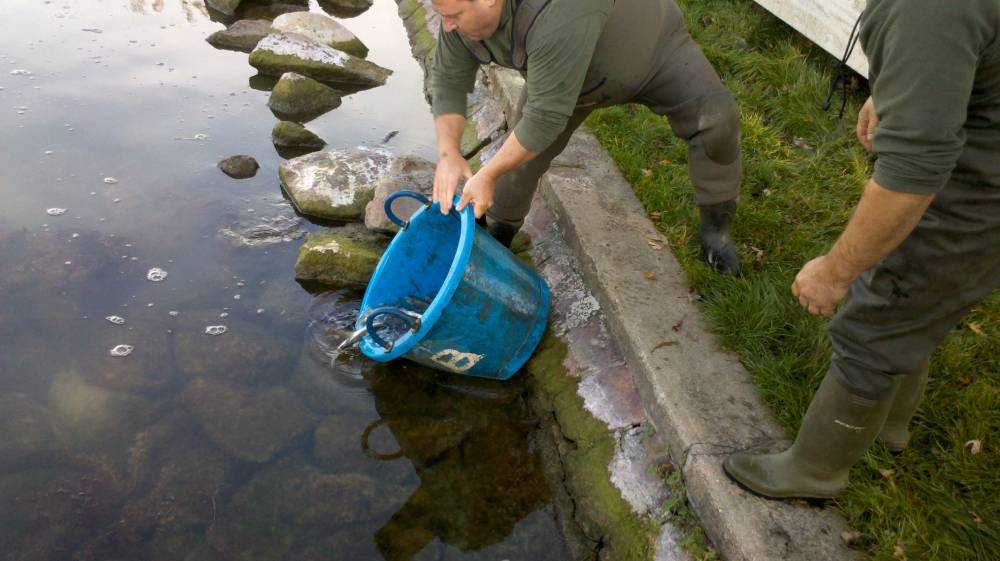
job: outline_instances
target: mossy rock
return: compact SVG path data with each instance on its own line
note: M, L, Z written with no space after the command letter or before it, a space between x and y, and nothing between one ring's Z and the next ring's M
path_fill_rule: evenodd
M328 46L296 33L276 33L265 37L250 54L249 63L263 74L278 76L286 72L293 71L327 83L360 88L367 88L383 85L393 71Z
M311 234L301 247L295 269L297 280L313 281L332 286L361 288L367 285L387 245L387 241L384 237L376 235L357 225L352 225Z
M272 141L275 146L285 148L297 148L318 150L324 147L327 143L323 139L300 124L289 121L280 121L272 128Z
M338 221L359 221L363 219L366 204L372 200L376 186L388 172L395 158L386 150L359 147L351 150L341 150L313 153L286 161L278 168L281 182L296 208L303 214Z
M325 15L307 12L296 12L279 16L272 23L270 32L275 33L287 32L301 34L323 44L360 58L365 58L369 51L362 41L344 26Z
M231 16L235 14L236 9L240 6L241 0L205 0L205 5L209 8L223 14Z
M282 119L302 123L310 120L340 106L342 102L341 97L334 89L308 77L293 72L289 72L282 75L273 89L268 102L269 107L275 115Z

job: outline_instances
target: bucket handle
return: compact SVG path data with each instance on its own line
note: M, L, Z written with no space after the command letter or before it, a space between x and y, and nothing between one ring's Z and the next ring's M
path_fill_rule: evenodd
M387 197L384 203L384 210L389 220L396 225L405 230L408 226L409 222L401 219L392 211L392 204L396 199L405 197L415 199L422 203L425 207L430 206L431 202L428 198L419 192L407 190L403 190L391 194Z
M384 315L391 315L408 322L410 331L416 331L420 329L421 323L421 315L411 312L406 312L395 307L389 306L385 306L371 310L367 316L366 322L367 334L374 342L383 348L387 352L391 350L395 341L387 341L378 335L374 322L375 318Z
M408 190L402 190L391 194L387 197L384 203L384 210L388 219L397 226L404 230L408 227L409 221L401 220L392 210L392 204L397 199L405 197L415 199L422 203L425 207L429 207L433 202L425 196L419 192ZM449 214L451 216L460 219L460 214L453 207ZM457 195L454 200L454 204L457 205L460 199Z

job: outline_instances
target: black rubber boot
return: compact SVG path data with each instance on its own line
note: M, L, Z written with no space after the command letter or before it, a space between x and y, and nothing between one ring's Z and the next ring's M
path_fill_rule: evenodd
M737 204L735 200L712 205L699 206L701 221L699 231L704 260L719 274L740 275L740 258L732 240L731 229L732 218L735 213Z
M513 240L520 228L501 222L488 223L486 216L476 219L476 224L481 227L487 230L490 235L502 245L510 249Z

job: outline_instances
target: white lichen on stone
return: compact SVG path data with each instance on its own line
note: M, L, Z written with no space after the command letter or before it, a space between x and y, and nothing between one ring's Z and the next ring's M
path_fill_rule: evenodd
M279 56L291 56L301 60L336 66L343 66L350 59L349 55L300 35L293 33L278 33L267 36L258 43L257 49L268 51Z

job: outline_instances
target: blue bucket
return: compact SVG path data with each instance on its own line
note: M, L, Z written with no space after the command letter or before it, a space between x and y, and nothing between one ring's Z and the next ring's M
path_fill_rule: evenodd
M545 330L550 306L548 287L540 277L476 224L471 206L445 215L422 194L403 190L386 198L385 207L387 217L402 228L381 258L364 295L356 326L368 328L359 344L362 352L374 361L383 362L402 357L435 369L475 376L505 380L515 374L533 353ZM392 202L401 197L416 198L424 204L407 222L400 220L391 209ZM389 322L402 327L403 333L390 341L384 337ZM424 311L408 309L415 300L430 303Z

